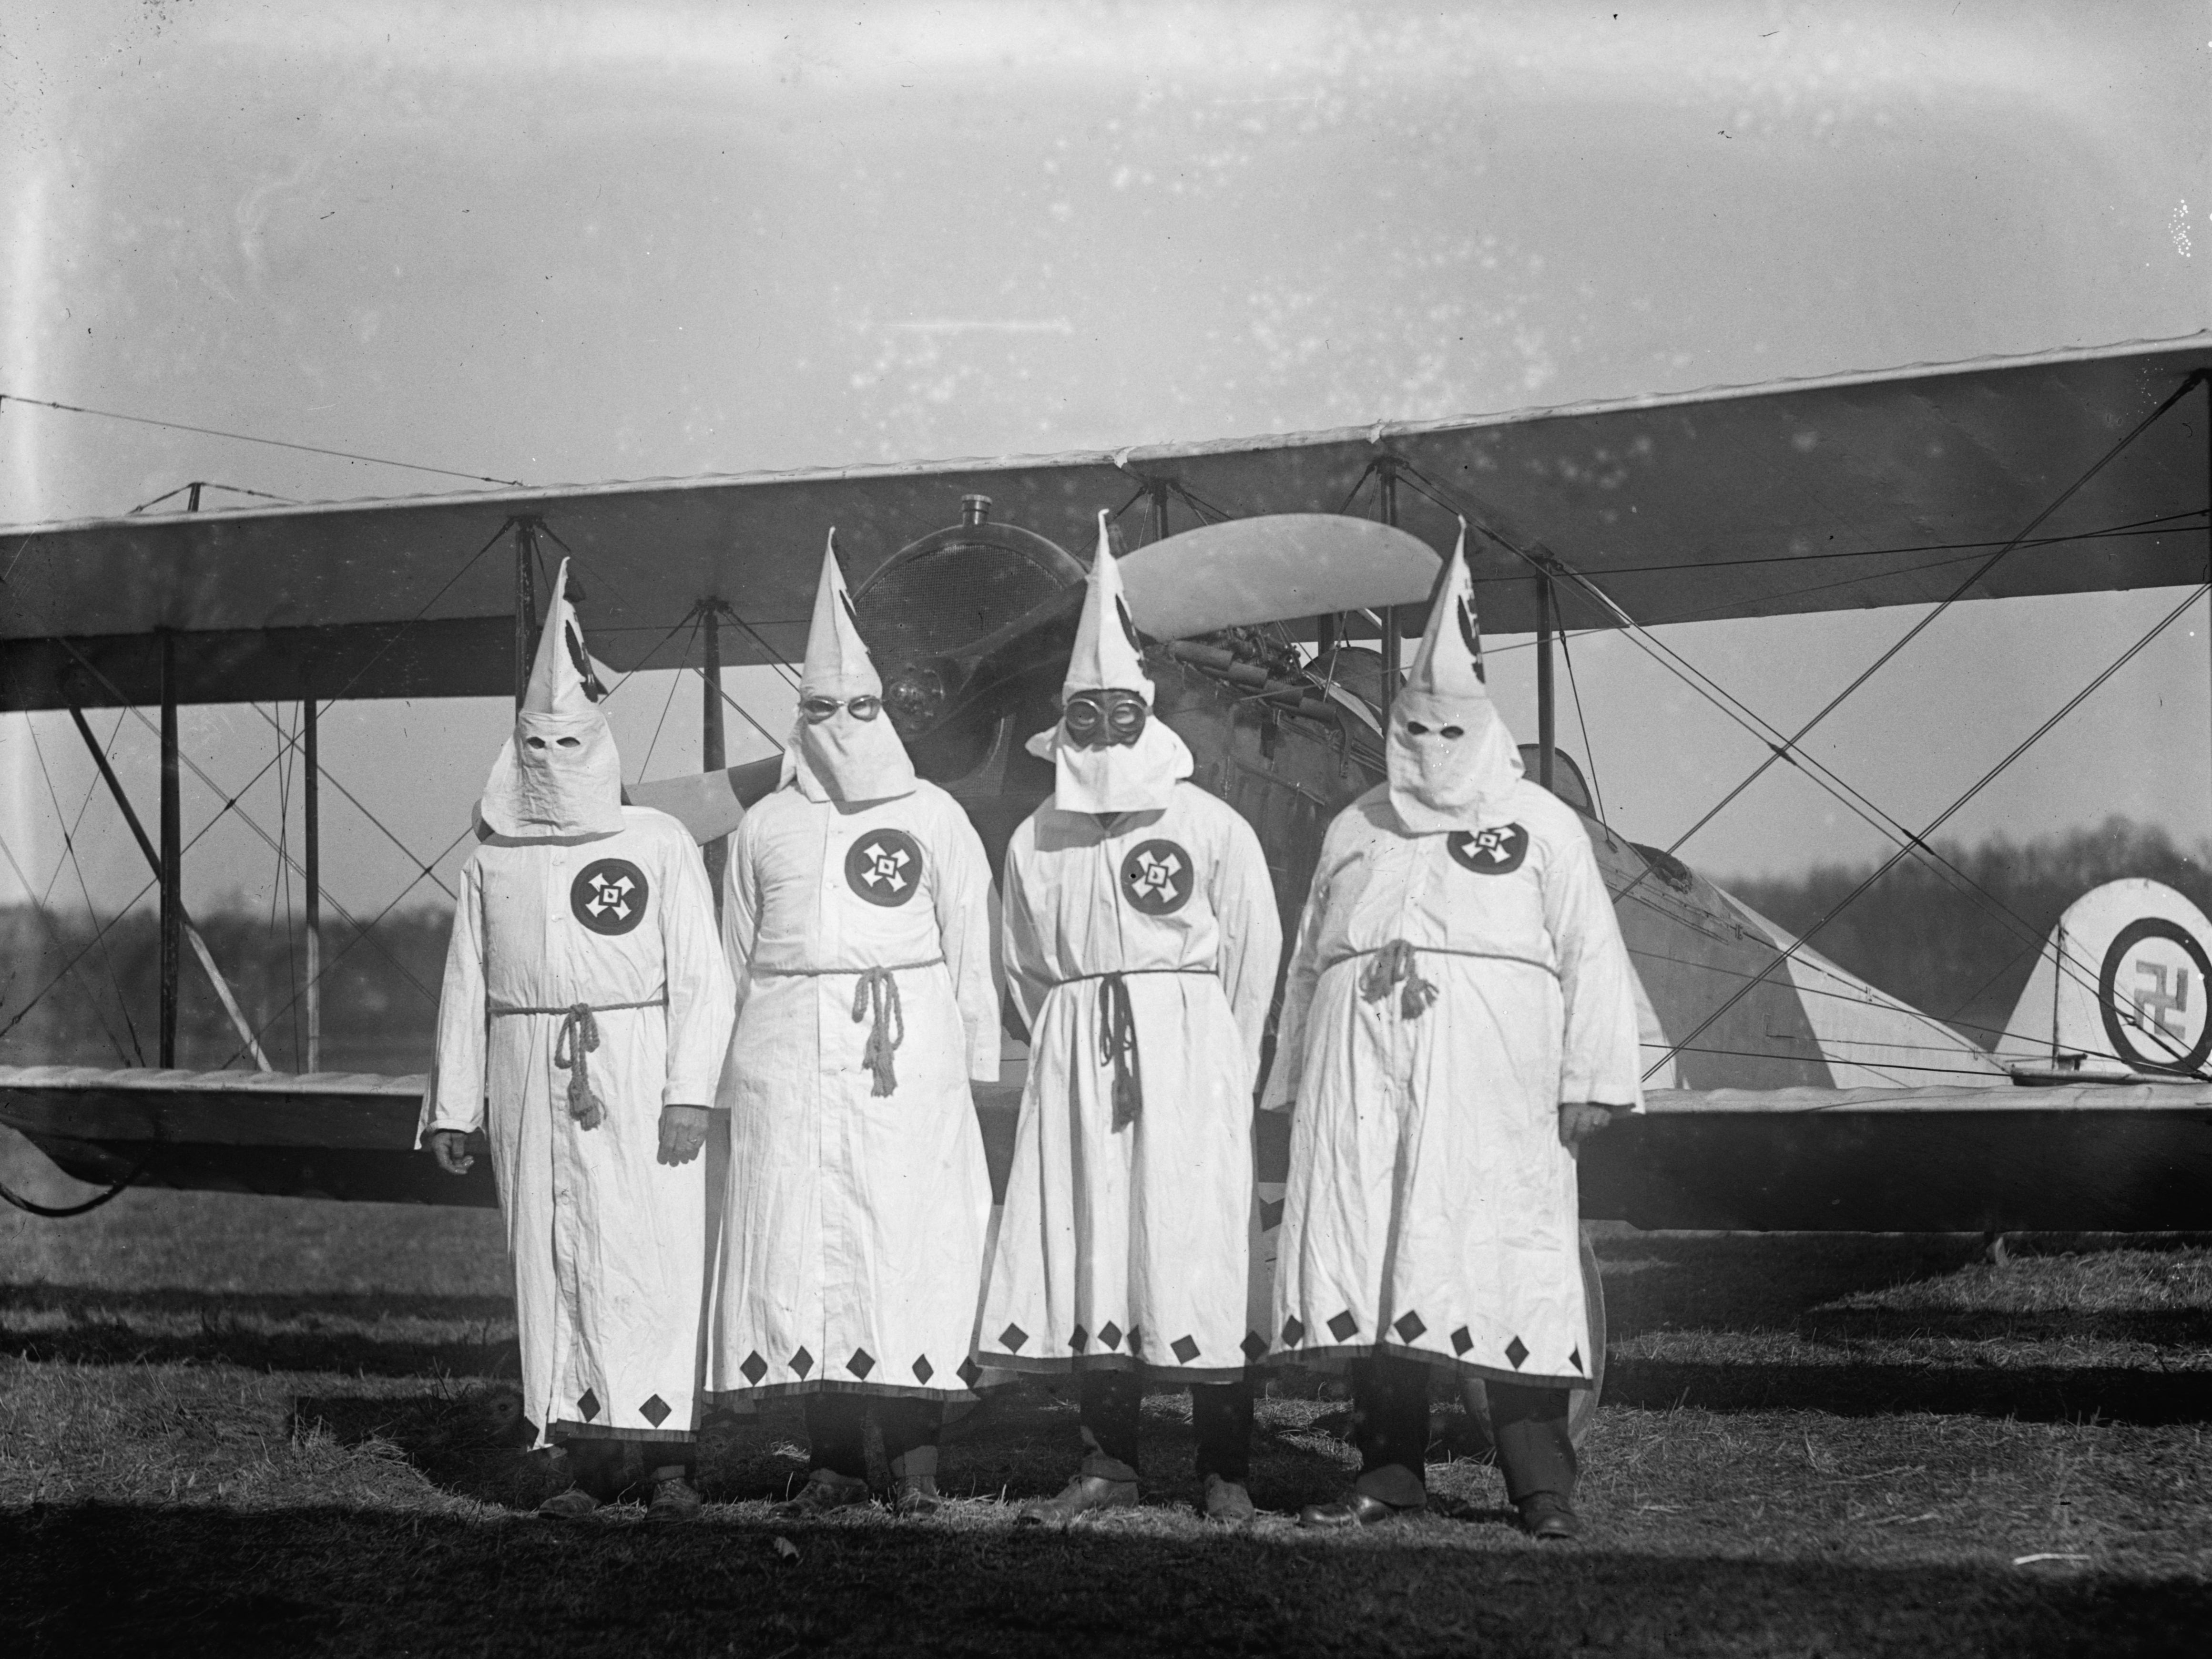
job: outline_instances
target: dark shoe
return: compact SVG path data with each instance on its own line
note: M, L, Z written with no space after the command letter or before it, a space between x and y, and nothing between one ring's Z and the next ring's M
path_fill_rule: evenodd
M942 1500L934 1476L901 1477L895 1482L892 1506L895 1514L901 1518L918 1518L933 1515L941 1507Z
M1255 1519L1256 1511L1245 1485L1209 1474L1205 1479L1202 1509L1206 1520L1220 1524L1234 1526L1249 1524Z
M1304 1506L1297 1522L1301 1528L1321 1529L1346 1529L1370 1525L1422 1511L1426 1504L1399 1506L1355 1491L1336 1503Z
M560 1521L580 1520L592 1515L600 1507L599 1501L580 1487L573 1486L544 1499L535 1511L539 1518Z
M1523 1528L1533 1537L1540 1540L1571 1540L1582 1535L1582 1523L1568 1503L1556 1494L1539 1492L1521 1500L1517 1505Z
M695 1520L700 1515L702 1505L701 1496L689 1480L680 1476L656 1480L647 1510L647 1521L653 1522L679 1522Z
M820 1516L836 1510L867 1504L872 1497L866 1480L845 1476L824 1468L812 1470L806 1483L795 1497L779 1506L777 1515L785 1519L804 1519Z
M1112 1480L1099 1476L1079 1474L1054 1498L1033 1501L1023 1506L1017 1518L1021 1524L1066 1524L1085 1512L1110 1509L1136 1507L1138 1501L1137 1482Z

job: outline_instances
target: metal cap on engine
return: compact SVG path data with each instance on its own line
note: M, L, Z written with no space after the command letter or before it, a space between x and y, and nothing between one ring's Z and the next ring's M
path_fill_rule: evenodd
M967 494L961 498L962 523L970 528L988 522L992 505L992 498L983 494Z

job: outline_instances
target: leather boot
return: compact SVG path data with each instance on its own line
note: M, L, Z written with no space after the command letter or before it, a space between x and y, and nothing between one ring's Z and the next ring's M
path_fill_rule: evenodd
M702 1498L681 1470L672 1474L657 1474L647 1511L647 1521L663 1524L696 1520L702 1508Z
M1023 1506L1017 1518L1021 1524L1066 1524L1083 1514L1096 1510L1135 1507L1138 1503L1138 1487L1136 1480L1115 1480L1099 1476L1078 1474L1055 1498L1031 1501Z
M599 1499L579 1486L572 1486L544 1500L536 1511L538 1517L556 1521L580 1520L594 1513L600 1506Z
M1202 1509L1207 1521L1233 1527L1248 1524L1255 1519L1256 1510L1245 1485L1230 1480L1218 1474L1209 1474L1205 1478Z
M827 1468L817 1468L811 1473L807 1483L795 1497L778 1507L777 1515L785 1519L801 1519L815 1517L839 1509L868 1504L872 1497L866 1480L846 1476Z

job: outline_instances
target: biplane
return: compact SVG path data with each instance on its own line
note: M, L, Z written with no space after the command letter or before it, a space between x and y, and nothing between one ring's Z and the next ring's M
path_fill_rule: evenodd
M192 702L297 702L304 711L310 951L321 890L313 818L315 710L339 699L515 696L555 550L584 573L592 647L610 667L700 673L707 720L699 772L631 787L691 824L710 859L777 764L725 765L720 670L799 655L823 531L834 523L895 718L921 767L963 800L994 854L1050 784L1019 739L1049 723L1095 512L1107 507L1127 544L1124 577L1168 718L1199 757L1199 777L1259 827L1286 917L1301 903L1323 827L1379 775L1382 734L1404 640L1418 632L1440 550L1464 520L1485 627L1535 637L1539 710L1528 770L1584 817L1643 984L1650 1109L1596 1137L1582 1158L1584 1214L1660 1228L1984 1231L2212 1228L2211 924L2172 890L2135 881L2085 895L2050 939L2008 1030L1986 1045L1880 991L1603 816L1558 737L1551 659L1565 632L1618 629L1665 659L1665 623L2149 587L2175 590L2170 623L2212 588L2212 333L2173 340L1437 422L1114 451L105 519L10 532L0 604L0 708L85 711L158 707L162 742L158 823L149 833L104 756L101 769L159 881L162 953L158 1068L0 1067L0 1117L82 1181L364 1199L490 1204L487 1161L456 1182L411 1150L421 1079L319 1071L312 956L306 1073L276 1073L183 908L177 709ZM177 1070L177 1006L189 948L223 1000L256 1070ZM1916 857L1941 824L1900 825L1710 683L1782 764L1798 765ZM1018 1072L978 1100L1000 1176Z

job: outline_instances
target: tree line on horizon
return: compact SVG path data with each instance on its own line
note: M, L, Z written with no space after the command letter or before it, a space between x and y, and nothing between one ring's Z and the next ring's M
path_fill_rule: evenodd
M1815 933L1812 946L1841 966L1989 1045L2015 1002L2045 940L2072 900L2107 880L2143 876L2168 884L2212 914L2212 842L2186 852L2163 830L2116 815L2094 826L2020 842L1997 836L1972 847L1946 842L1937 849L1956 874L1921 859L1900 863ZM102 923L86 912L45 913L21 905L0 908L0 1064L121 1066L156 1064L159 941L156 915L142 908ZM441 908L394 911L365 939L343 922L324 928L323 1069L404 1075L428 1070L450 917ZM196 918L275 1068L296 1072L305 1066L304 937L299 929L235 909ZM1868 877L1871 866L1821 865L1798 875L1720 884L1755 910L1796 934L1815 927ZM178 1063L189 1070L252 1065L190 949L182 963Z

